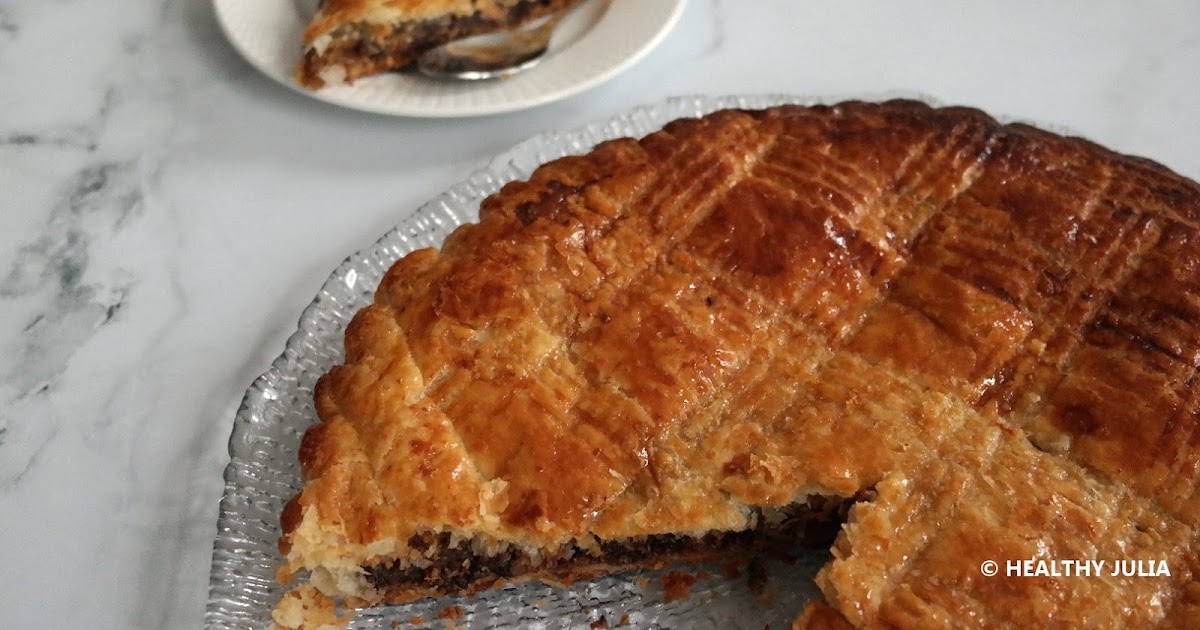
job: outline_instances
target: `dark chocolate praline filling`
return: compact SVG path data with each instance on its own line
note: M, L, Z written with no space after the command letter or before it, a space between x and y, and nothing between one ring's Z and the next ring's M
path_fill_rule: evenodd
M680 557L703 555L718 557L724 553L748 552L784 546L814 548L829 548L854 504L870 497L865 492L851 498L813 496L805 504L790 506L782 510L772 520L760 517L756 528L735 532L713 532L700 537L661 534L617 541L600 541L598 554L572 545L558 553L556 557L536 561L519 549L512 548L490 556L481 556L471 551L469 541L452 548L450 533L416 535L408 542L411 548L419 550L439 549L428 567L399 566L389 562L363 567L371 586L381 590L402 587L448 594L486 587L498 581L529 573L558 574L563 575L592 566L631 566Z

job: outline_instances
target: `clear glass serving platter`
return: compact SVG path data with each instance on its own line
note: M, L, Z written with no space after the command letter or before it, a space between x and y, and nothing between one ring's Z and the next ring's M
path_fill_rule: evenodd
M351 255L335 271L300 317L298 329L287 341L284 352L248 390L234 422L215 542L205 625L210 629L261 629L270 626L272 608L285 589L274 578L282 559L276 547L282 505L301 488L296 453L305 428L317 421L311 392L318 377L343 359L343 331L354 313L368 304L381 277L394 261L414 250L439 245L456 226L475 221L481 200L510 181L527 177L539 165L565 155L585 153L601 141L622 137L641 137L678 118L697 117L722 108L759 108L807 100L785 95L681 97L634 109L611 119L569 131L549 131L529 139L496 157L489 165L431 201L368 248ZM677 628L786 628L816 591L812 578L826 559L827 552L801 552L793 558L764 562L766 575L750 579L744 566L738 578L715 566L692 566L618 574L561 588L532 582L496 589L470 597L428 599L408 604L360 611L350 628L445 628L448 622L468 628L596 628L600 627ZM682 599L663 592L664 576L676 570L696 579Z

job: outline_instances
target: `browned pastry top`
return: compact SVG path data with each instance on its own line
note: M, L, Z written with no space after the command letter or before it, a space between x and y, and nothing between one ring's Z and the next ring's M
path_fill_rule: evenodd
M643 139L606 142L587 155L556 160L483 202L480 223L457 229L441 250L418 250L396 263L346 334L346 362L321 379L315 395L321 423L308 430L300 456L306 485L284 517L290 571L418 556L408 540L430 530L535 552L663 533L693 535L752 527L759 508L789 505L813 494L845 496L873 487L875 499L856 505L818 582L829 604L851 624L925 628L973 624L1024 627L1127 624L1200 627L1197 539L1200 472L1200 187L1156 164L1022 125L1002 125L976 110L894 101L717 113L675 123ZM1171 576L1099 579L1006 577L1005 560L1165 560ZM983 560L999 561L1001 575L981 576ZM833 626L825 608L809 615Z

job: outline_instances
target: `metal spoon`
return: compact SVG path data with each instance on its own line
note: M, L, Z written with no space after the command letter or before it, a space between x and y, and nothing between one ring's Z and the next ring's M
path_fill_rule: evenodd
M475 80L506 78L533 67L538 64L548 49L552 33L566 12L562 11L549 17L535 27L470 37L450 42L429 50L418 57L417 70L427 76L442 79Z

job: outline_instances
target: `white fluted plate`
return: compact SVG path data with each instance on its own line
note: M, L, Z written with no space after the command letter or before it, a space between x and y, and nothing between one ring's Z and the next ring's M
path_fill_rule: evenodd
M504 113L542 105L578 94L620 74L648 54L676 24L687 0L588 0L569 14L557 28L548 53L537 67L507 79L482 82L453 82L428 79L411 72L394 72L363 78L350 85L333 85L314 91L300 86L292 76L301 56L301 33L316 7L314 0L214 0L217 18L232 44L251 64L275 80L302 93L336 105L383 114L418 117L465 117Z

